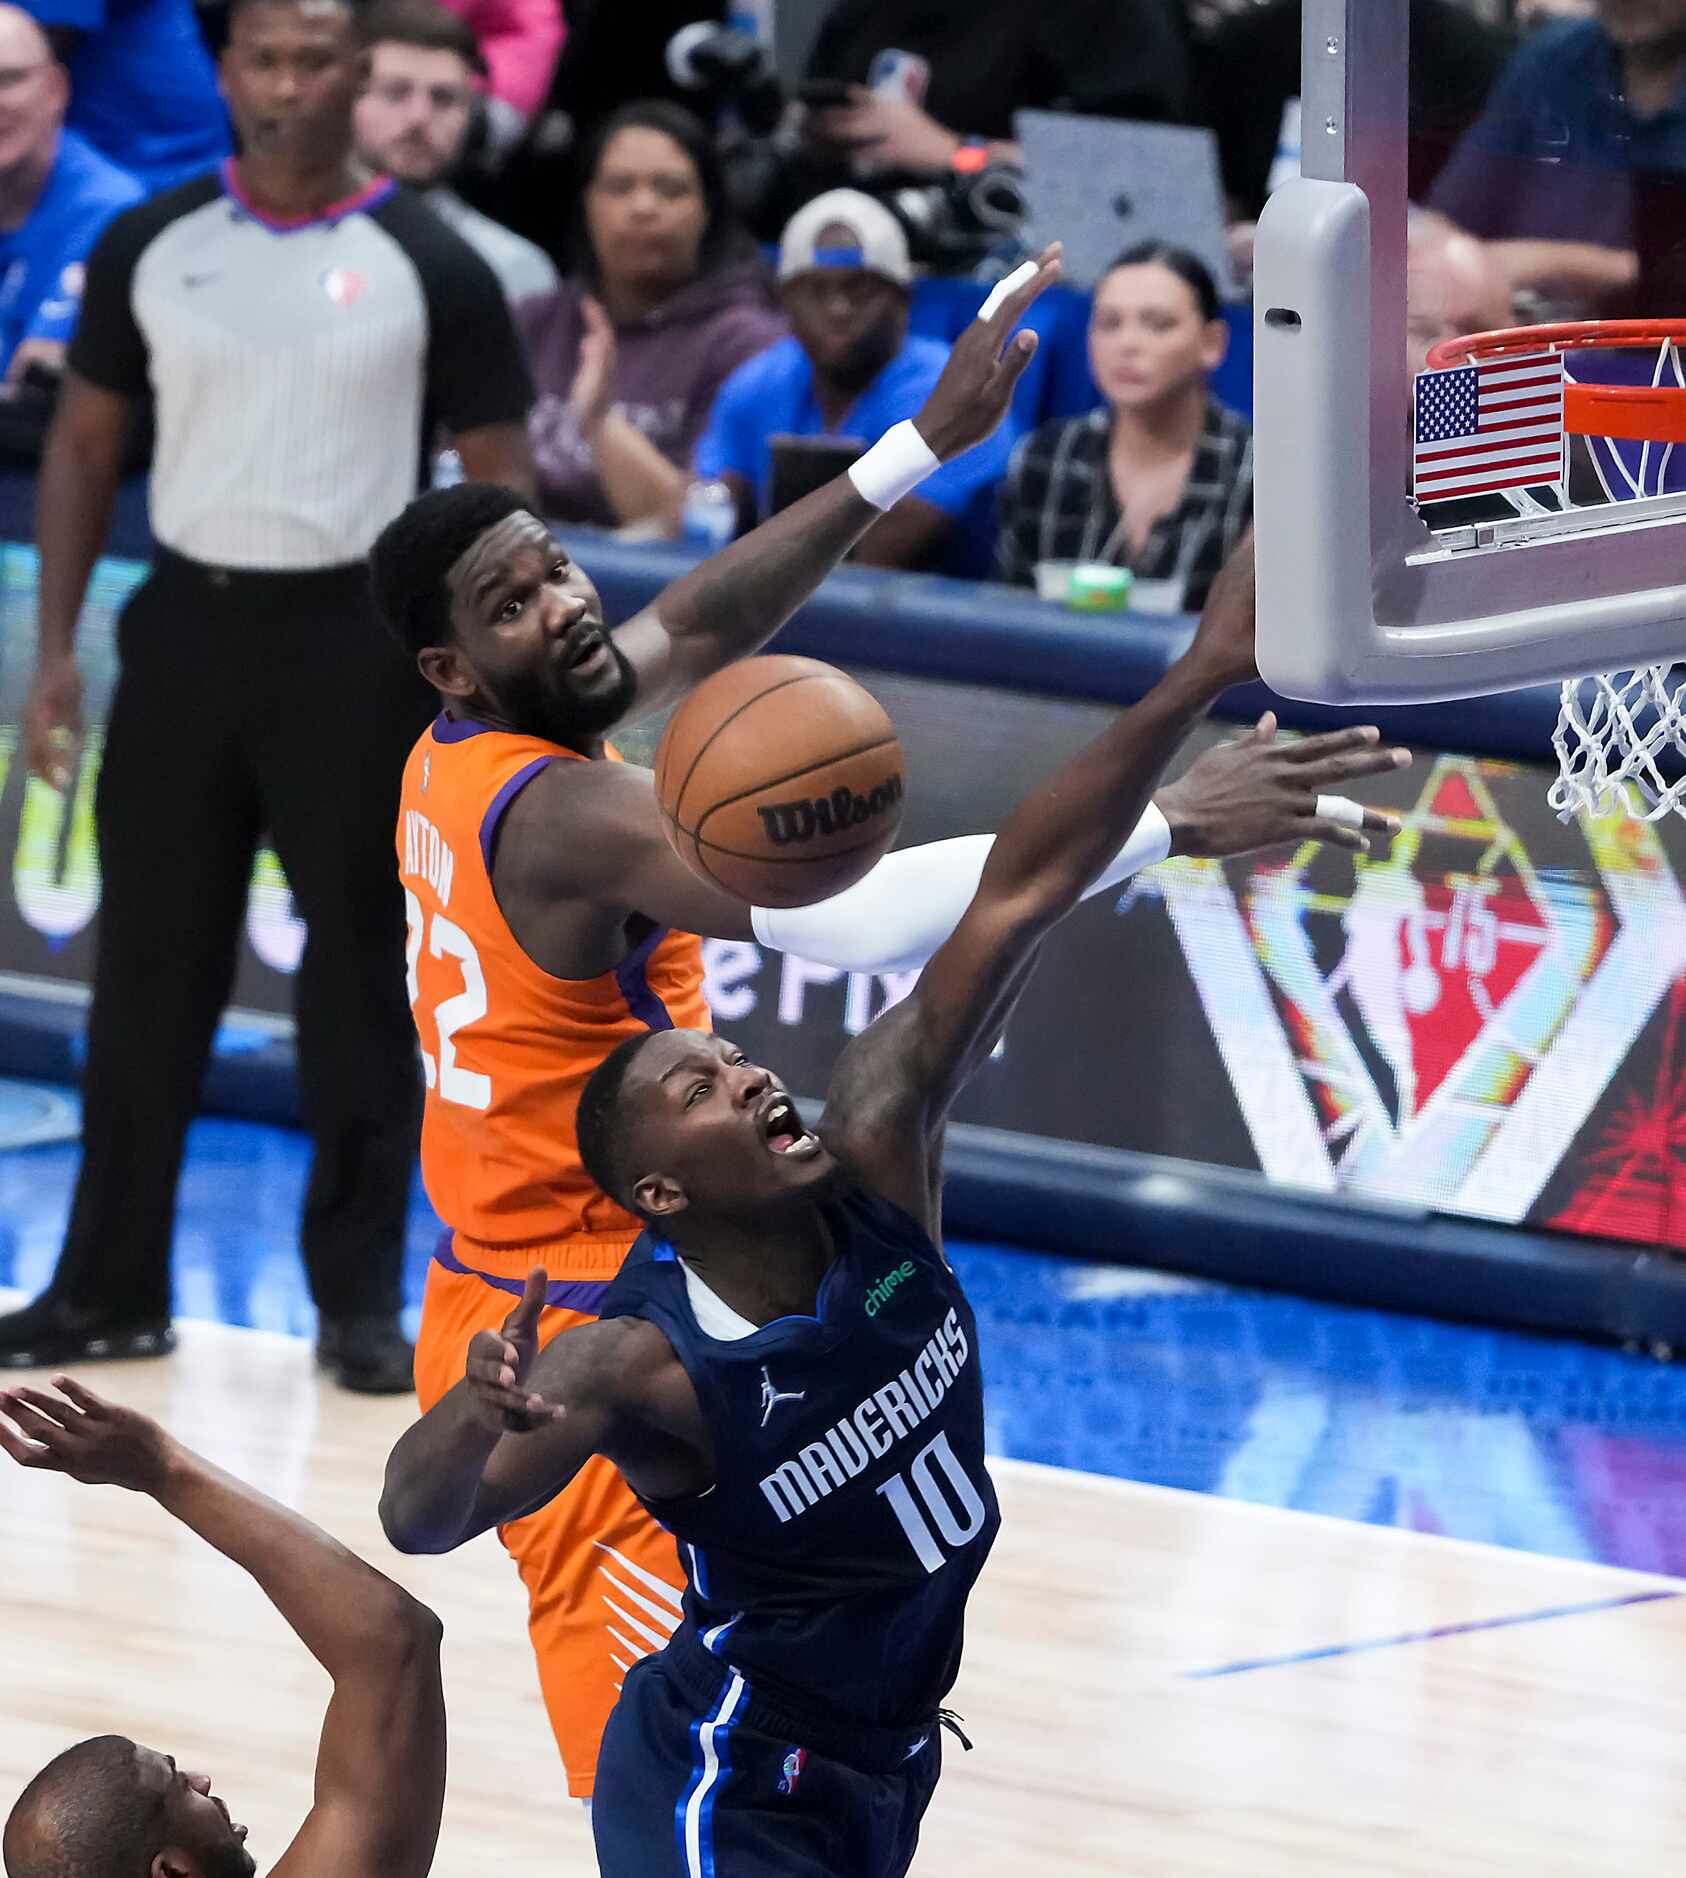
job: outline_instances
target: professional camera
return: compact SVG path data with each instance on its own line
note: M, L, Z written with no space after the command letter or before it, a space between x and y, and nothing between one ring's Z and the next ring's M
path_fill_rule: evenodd
M667 43L665 57L668 74L678 88L696 94L701 112L712 120L728 110L734 115L750 137L769 137L780 122L784 100L769 53L753 35L737 27L702 20L679 29Z
M1028 209L1022 170L1013 164L993 163L973 174L953 176L938 182L892 188L884 198L905 227L913 257L938 272L965 273L998 250L1015 249Z

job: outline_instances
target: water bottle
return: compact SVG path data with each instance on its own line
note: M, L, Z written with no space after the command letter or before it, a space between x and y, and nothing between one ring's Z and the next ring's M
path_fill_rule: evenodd
M708 554L716 552L731 542L736 532L737 516L735 499L731 489L723 480L697 480L689 486L682 508L681 529L683 538Z

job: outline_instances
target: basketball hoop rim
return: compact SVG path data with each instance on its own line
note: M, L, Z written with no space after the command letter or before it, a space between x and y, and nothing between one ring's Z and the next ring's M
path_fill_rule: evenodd
M1474 361L1544 350L1601 349L1641 349L1650 345L1686 345L1686 320L1633 319L1572 321L1494 330L1438 342L1427 354L1427 369L1445 369ZM1570 434L1641 442L1686 443L1686 387L1600 385L1566 380L1564 392L1565 428Z

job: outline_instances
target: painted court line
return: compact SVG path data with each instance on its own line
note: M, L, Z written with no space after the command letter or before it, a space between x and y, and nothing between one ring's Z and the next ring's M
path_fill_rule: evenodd
M1679 1591L1653 1590L1483 1620L1475 1620L1352 1643L1334 1645L1280 1656L1240 1661L1221 1666L1184 1672L1184 1679L1199 1680L1222 1678L1250 1672L1348 1656L1475 1633L1606 1611L1650 1602L1673 1599L1682 1595Z

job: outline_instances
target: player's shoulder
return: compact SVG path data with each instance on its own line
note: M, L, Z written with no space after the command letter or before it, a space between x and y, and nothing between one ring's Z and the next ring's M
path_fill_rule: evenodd
M650 772L634 765L554 754L533 771L502 811L495 844L496 875L500 894L526 883L542 889L545 901L582 894L594 898L605 877L605 864L618 868L650 838L660 839Z

